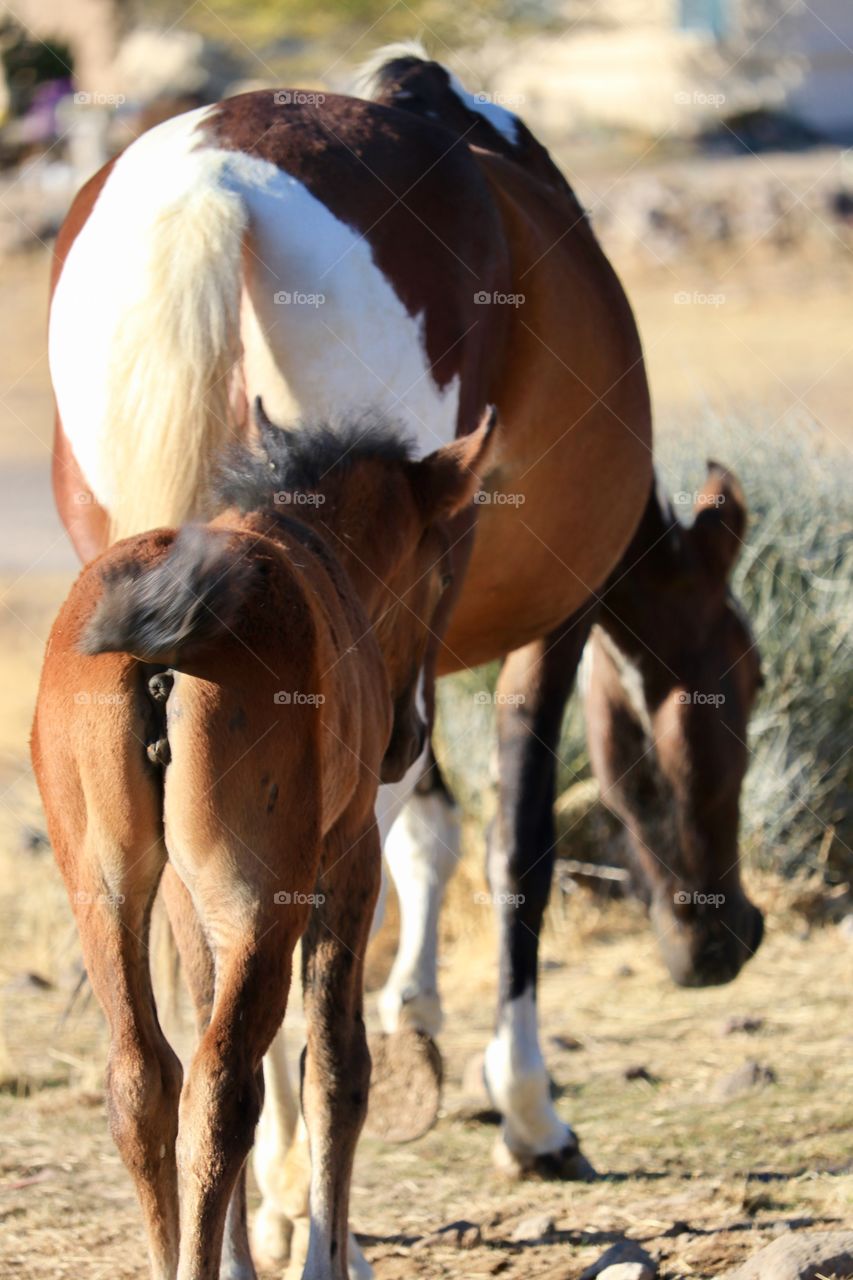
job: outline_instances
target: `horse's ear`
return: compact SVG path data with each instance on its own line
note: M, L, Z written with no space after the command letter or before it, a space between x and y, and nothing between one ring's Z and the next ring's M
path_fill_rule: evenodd
M470 503L480 488L483 479L495 465L498 415L493 404L487 408L477 428L472 432L457 439L412 465L412 482L420 505L428 521L453 516Z
M715 461L709 460L707 464L708 474L703 488L697 493L694 508L695 519L692 530L692 538L701 558L711 573L723 581L727 579L741 551L747 524L747 507L744 493L734 473Z

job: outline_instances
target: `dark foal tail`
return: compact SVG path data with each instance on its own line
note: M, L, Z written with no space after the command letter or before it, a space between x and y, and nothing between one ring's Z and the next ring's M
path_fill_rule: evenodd
M127 652L143 661L174 666L229 630L248 594L255 568L242 554L232 537L200 526L187 526L179 532L169 553L157 564L147 569L129 560L105 573L103 594L80 640L80 651L92 655L109 652Z

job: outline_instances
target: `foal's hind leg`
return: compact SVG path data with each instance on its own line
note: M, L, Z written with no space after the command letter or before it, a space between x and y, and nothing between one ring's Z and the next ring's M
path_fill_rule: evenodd
M162 880L161 894L168 912L170 924L180 953L182 968L194 1006L199 1038L205 1033L210 1021L215 996L215 972L213 956L187 889L171 867L167 866ZM219 1280L255 1280L255 1270L249 1246L246 1195L246 1168L244 1164L230 1199L225 1225Z
M328 870L317 883L322 899L313 913L303 943L303 973L308 1034L303 1081L303 1106L311 1151L310 1236L304 1280L346 1280L349 1194L356 1143L366 1114L371 1063L364 1026L362 996L364 958L381 875L379 834L372 820L366 831L352 840L339 831L327 843L323 864Z
M294 945L305 920L259 910L250 925L215 940L216 994L211 1019L194 1057L181 1098L178 1155L181 1190L181 1244L179 1280L215 1280L219 1274L227 1212L248 1156L262 1103L261 1061L284 1015ZM222 884L220 901L240 892L240 884Z
M83 856L73 861L57 850L78 922L87 972L110 1027L110 1047L107 1074L108 1109L112 1136L134 1181L146 1224L152 1276L157 1280L174 1280L178 1260L178 1201L175 1153L182 1068L160 1029L151 986L147 942L150 911L165 858L165 849L157 836L149 846L130 847L120 852L100 834L85 837ZM97 833L99 824L93 821L89 829Z
M498 719L499 811L488 841L488 875L499 927L499 1007L496 1033L486 1052L485 1073L489 1092L503 1116L503 1130L495 1154L499 1164L511 1172L534 1171L551 1176L574 1177L584 1172L574 1133L558 1116L550 1099L550 1084L539 1044L536 995L539 936L552 881L555 839L553 815L558 742L565 706L592 620L592 610L572 618L554 633L508 656L499 678Z

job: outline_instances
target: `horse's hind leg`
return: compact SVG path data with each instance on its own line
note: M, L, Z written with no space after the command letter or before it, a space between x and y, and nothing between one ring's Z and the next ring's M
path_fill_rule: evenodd
M151 906L165 859L165 849L159 837L149 846L119 851L100 834L86 837L80 859L60 858L78 922L88 976L109 1023L110 1047L107 1073L108 1110L112 1136L133 1178L147 1228L152 1275L158 1280L173 1280L178 1260L178 1203L175 1152L182 1067L160 1029L151 985L147 941ZM89 829L97 831L98 823L92 822Z
M550 1099L550 1084L539 1044L536 995L539 937L552 879L555 839L553 813L558 745L564 710L592 620L592 610L583 611L554 633L508 656L498 681L497 715L499 784L499 811L488 841L487 870L499 931L499 1004L496 1033L486 1052L485 1072L488 1090L503 1116L503 1130L495 1154L502 1167L513 1172L536 1171L545 1175L571 1177L583 1172L576 1139L570 1128L560 1120Z
M282 907L275 901L276 883L272 873L252 877L256 866L266 869L269 849L255 855L251 870L243 856L248 848L242 840L223 856L196 859L181 847L178 857L170 842L170 853L181 876L191 874L194 903L213 951L216 979L214 1000L209 1022L192 1061L181 1098L178 1146L181 1234L179 1280L217 1280L222 1262L227 1214L240 1215L239 1230L243 1231L240 1184L263 1100L261 1062L284 1015L294 946L305 924L306 909L293 906Z
M162 880L161 892L181 959L182 969L193 1001L199 1038L207 1031L212 1012L215 992L215 970L213 956L187 889L171 867L167 867ZM256 1274L249 1246L246 1193L246 1168L244 1164L231 1197L226 1217L219 1275L221 1280L254 1280Z
M370 1067L362 1004L363 964L381 873L379 836L373 821L361 835L351 840L338 831L327 843L324 862L329 871L318 880L319 897L303 942L303 975L308 1035L303 1081L303 1105L311 1152L310 1237L304 1280L346 1280L349 1194L355 1148L367 1109Z

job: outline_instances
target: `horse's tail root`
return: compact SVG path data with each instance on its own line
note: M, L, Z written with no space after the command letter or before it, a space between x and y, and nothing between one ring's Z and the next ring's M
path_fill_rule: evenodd
M155 566L141 569L129 560L105 574L103 594L80 640L80 651L91 655L109 652L128 652L142 661L180 667L182 660L191 657L232 629L249 592L256 570L254 565L241 554L227 534L192 525L181 530L168 554Z

